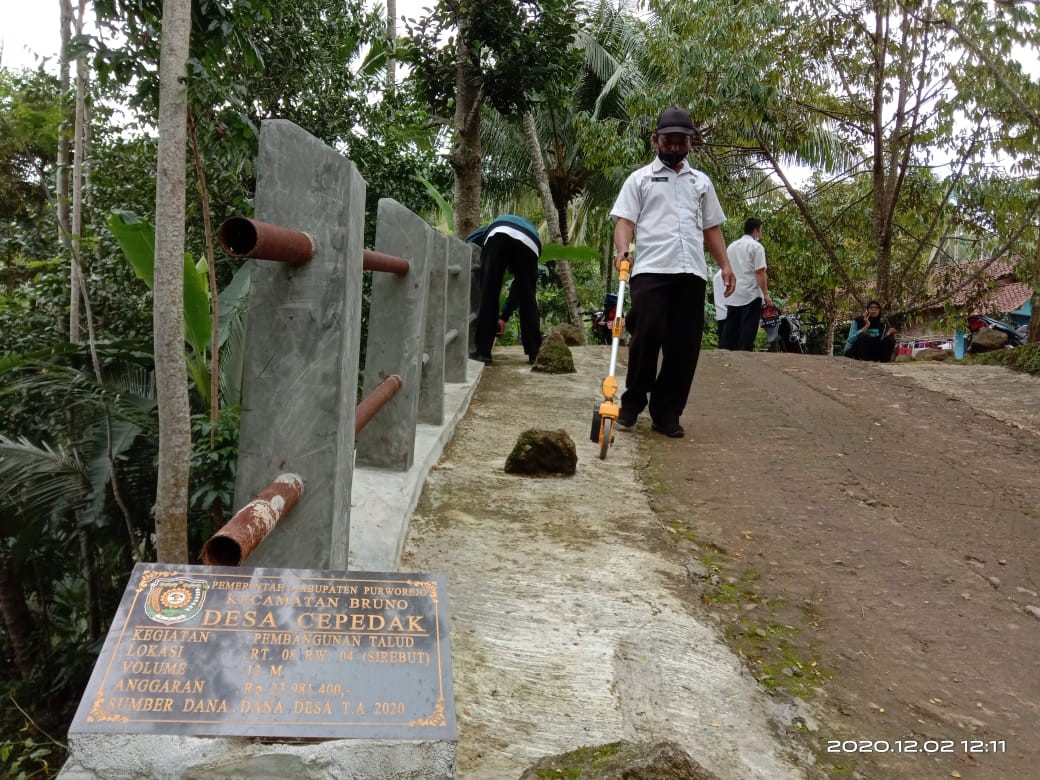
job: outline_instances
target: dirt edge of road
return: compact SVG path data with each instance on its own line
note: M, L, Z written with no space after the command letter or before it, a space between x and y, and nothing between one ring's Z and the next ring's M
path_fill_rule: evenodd
M1028 605L1038 603L1028 563L1038 549L1036 466L1040 451L1040 379L997 367L897 365L886 367L802 356L705 354L693 394L705 399L683 417L688 439L678 444L646 432L641 476L666 538L686 569L697 599L754 678L780 701L804 701L788 732L817 758L809 777L908 778L934 777L1031 778L1040 759L1034 737L1039 719L1036 648L1040 624ZM984 448L995 461L1016 464L1007 470L978 465L975 447ZM1017 672L995 673L999 666L1030 670L1028 685Z

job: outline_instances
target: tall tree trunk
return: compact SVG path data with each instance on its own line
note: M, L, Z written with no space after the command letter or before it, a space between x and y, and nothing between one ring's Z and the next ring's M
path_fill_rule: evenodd
M547 227L551 241L562 244L564 242L561 231L558 212L552 197L551 187L547 173L536 125L533 114L526 112L521 117L524 136L531 160L536 185L542 201Z
M396 32L397 0L386 0L387 34L387 43L389 51L386 69L386 97L393 99L396 89L396 61L395 50L397 37Z
M1031 312L1028 331L1028 343L1035 343L1040 342L1040 224L1038 224L1038 233L1033 266L1032 281L1033 293L1031 297Z
M22 580L9 566L7 561L0 559L0 613L2 613L6 629L14 654L16 665L23 679L27 679L31 675L33 658L32 637L33 622L26 601Z
M480 107L482 96L477 79L469 62L469 34L468 25L464 17L459 26L456 53L456 103L453 123L454 141L447 158L454 172L454 208L455 234L463 239L480 225L481 170Z
M71 0L59 0L60 14L59 97L61 123L59 128L55 185L57 218L59 237L63 245L67 242L71 224L70 209L69 180L71 167L71 146L69 134L73 124L70 117L68 97L71 85L69 54L73 21ZM70 338L78 334L79 316L79 269L74 259L70 258L70 305L69 326Z
M72 202L71 223L71 242L73 249L73 258L71 272L69 340L73 344L80 344L81 336L80 308L83 279L82 254L81 250L83 229L83 184L86 129L85 124L86 112L85 108L86 92L87 66L85 57L82 53L76 60L74 127L73 140L73 159L71 185ZM85 0L80 0L75 21L76 35L81 37L84 29Z
M67 174L61 178L66 194L59 199L64 201L65 214L59 216L63 230L67 231L64 242L70 253L70 292L69 343L80 344L82 339L82 309L86 310L90 349L96 376L99 382L101 378L92 325L83 264L84 193L89 139L87 103L88 66L85 54L80 53L76 60L71 180ZM77 521L79 539L82 556L81 563L86 593L87 630L91 641L101 637L101 609L100 584L91 531ZM62 0L62 14L70 13L69 26L74 26L77 38L83 35L85 24L86 0L80 0L73 18L70 0ZM78 438L81 428L78 408L70 410L70 428L74 438ZM71 217L68 211L70 182L71 186ZM68 73L68 62L64 65Z
M172 563L187 563L187 525L188 483L191 447L190 415L184 346L183 304L183 269L184 265L187 110L186 64L189 52L191 11L191 0L164 0L161 38L158 156L157 160L154 304L153 323L159 426L158 480L155 515L158 561Z
M541 199L550 238L554 243L565 244L565 240L561 230L559 215L554 201L534 118L530 112L525 112L522 116L522 125L531 160L536 183ZM584 337L584 328L572 272L568 261L560 259L557 263L557 270L563 288L570 321Z

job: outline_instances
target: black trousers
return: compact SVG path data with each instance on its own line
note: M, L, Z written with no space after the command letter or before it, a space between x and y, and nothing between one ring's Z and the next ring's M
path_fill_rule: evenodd
M845 355L850 358L859 360L881 362L891 362L896 346L894 336L870 336L864 333L857 337Z
M678 421L686 405L698 361L704 324L704 305L706 281L692 274L640 274L632 277L630 284L633 311L638 312L629 348L625 391L621 398L622 414L632 419L647 407L654 422L661 426Z
M475 350L484 355L490 355L498 327L499 299L506 270L511 271L516 279L521 340L526 354L531 357L537 356L541 343L540 320L536 297L537 267L537 256L521 241L500 233L489 238L484 245L481 254L481 298L476 325Z
M763 303L763 299L759 298L749 303L741 306L728 306L725 332L720 338L719 347L727 350L752 351L759 326Z

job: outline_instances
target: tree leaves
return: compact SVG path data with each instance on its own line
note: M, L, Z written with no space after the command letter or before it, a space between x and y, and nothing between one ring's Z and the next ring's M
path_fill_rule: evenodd
M184 270L183 303L185 326L185 336L196 355L204 356L207 352L211 331L211 318L206 267L203 260L201 269L196 266L190 254L184 253ZM154 283L154 262L155 235L153 226L141 221L131 212L117 210L109 217L108 226L119 242L136 275L152 290Z

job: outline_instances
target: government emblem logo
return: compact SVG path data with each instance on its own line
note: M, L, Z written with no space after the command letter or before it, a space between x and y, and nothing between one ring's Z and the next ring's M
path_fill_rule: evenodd
M206 582L183 577L159 578L152 582L145 602L145 612L152 621L165 625L170 625L187 621L194 617L201 611L207 588Z

